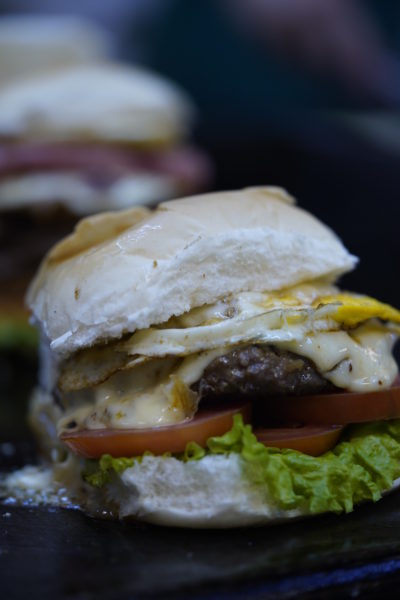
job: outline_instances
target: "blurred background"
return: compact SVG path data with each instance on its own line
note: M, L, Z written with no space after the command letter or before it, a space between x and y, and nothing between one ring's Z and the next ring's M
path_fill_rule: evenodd
M0 0L0 18L28 15L77 16L95 23L106 35L109 55L124 62L144 65L178 83L192 98L197 108L195 138L211 157L215 166L214 188L219 189L268 183L286 186L304 207L314 212L337 231L351 251L361 257L359 269L345 279L344 284L395 304L400 302L397 278L400 165L400 121L398 114L400 99L400 4L395 0L247 0L116 0L112 2L89 0Z
M209 158L207 175L198 189L225 189L266 184L285 186L297 199L301 206L313 212L336 231L350 251L360 257L360 267L343 279L342 286L368 294L395 305L400 306L399 266L400 115L400 4L395 0L204 0L67 0L0 0L0 87L6 88L15 80L30 77L37 71L99 60L113 60L128 65L140 65L178 84L191 98L196 108L191 140ZM15 18L52 17L45 28L33 27L31 36L15 27ZM59 24L72 18L82 19L91 29L77 40L74 33ZM12 68L6 60L2 66L3 42L15 58ZM40 41L54 50L39 51Z

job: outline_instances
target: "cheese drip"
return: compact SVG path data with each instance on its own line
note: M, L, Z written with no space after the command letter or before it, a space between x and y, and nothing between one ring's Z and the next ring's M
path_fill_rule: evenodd
M57 424L58 433L75 427L91 429L112 428L148 427L172 425L191 418L197 410L197 395L189 387L201 377L205 368L212 360L227 350L222 348L215 351L192 355L183 359L170 358L150 360L146 364L141 363L132 369L115 374L105 382L92 389L67 395L64 400L67 406L67 410Z
M331 286L321 283L317 285L304 285L274 293L247 292L225 298L213 304L196 308L181 316L171 318L168 322L136 332L127 339L110 341L107 345L84 349L70 357L60 365L58 384L62 392L75 391L96 385L108 379L114 372L124 369L129 369L151 357L184 356L221 347L228 347L246 342L272 344L284 341L303 340L308 334L320 331L347 330L376 317L390 322L385 327L399 334L400 312L371 298L347 293L339 293Z
M347 293L339 293L331 285L301 285L279 293L260 293L248 292L224 299L211 306L199 307L180 317L173 317L165 324L137 332L127 340L115 343L111 348L91 349L82 357L74 358L65 372L67 376L71 373L78 383L72 390L80 389L79 381L94 371L100 355L108 362L111 374L113 368L121 371L98 381L88 388L66 393L65 397L66 411L58 423L59 432L71 427L95 429L149 427L176 424L192 417L197 409L198 399L191 388L214 358L249 344L269 344L310 359L321 375L338 387L352 391L370 391L390 386L397 375L397 366L392 356L392 350L399 330L400 312L371 298ZM113 358L119 353L118 365L113 365ZM384 325L378 318L391 321Z
M78 428L96 429L101 428L142 428L176 424L192 417L197 408L197 397L189 387L199 380L206 367L216 358L232 350L236 346L224 346L208 352L197 353L181 359L152 359L145 365L141 364L130 370L118 373L89 392L90 400L88 400L88 392L71 394L72 403L58 423L58 433L66 430L71 422ZM377 322L370 322L352 331L318 332L307 336L302 340L287 341L284 335L274 345L311 359L324 377L338 387L355 391L366 391L385 388L391 385L397 374L397 366L391 352L396 337Z

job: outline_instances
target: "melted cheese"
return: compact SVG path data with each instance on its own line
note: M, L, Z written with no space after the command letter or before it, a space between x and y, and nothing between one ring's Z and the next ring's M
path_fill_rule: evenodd
M378 324L368 324L348 333L343 331L329 332L322 332L306 336L302 341L284 343L279 346L312 360L323 377L338 387L354 391L367 391L390 387L397 374L397 365L392 355L392 350L396 337Z
M206 367L214 358L224 353L226 348L215 351L192 355L182 360L169 358L152 360L145 364L141 364L131 370L118 373L102 384L87 392L70 395L69 406L57 426L58 433L70 429L70 424L88 429L117 428L164 426L178 423L192 417L197 408L197 396L189 387L198 380Z
M77 426L92 429L108 427L117 428L161 426L177 423L193 416L197 408L197 396L189 387L199 380L204 370L213 359L241 345L253 343L274 345L310 359L325 378L340 388L357 391L375 390L390 386L397 374L397 366L391 354L400 322L400 311L368 297L339 293L332 286L322 285L317 286L305 285L277 293L243 293L220 301L214 305L197 308L182 316L172 318L164 325L137 332L128 340L113 346L110 350L125 354L127 371L118 372L90 390L70 394L67 400L67 410L58 424L58 432L62 431L75 422ZM385 325L378 318L390 322Z

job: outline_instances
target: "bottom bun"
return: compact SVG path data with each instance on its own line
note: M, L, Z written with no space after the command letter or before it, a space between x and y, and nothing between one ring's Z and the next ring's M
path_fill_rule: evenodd
M177 527L198 528L230 528L278 523L296 518L316 515L305 505L299 508L286 510L279 507L269 493L268 488L263 482L249 481L244 472L246 467L242 458L239 454L232 453L227 455L209 455L199 460L184 462L172 457L144 456L140 462L113 477L112 482L106 485L99 498L93 490L88 491L92 507L97 505L97 513L111 508L112 512L121 519L131 518L158 525ZM400 486L400 477L381 493L384 495Z
M144 456L141 462L126 470L107 486L107 499L117 506L120 518L135 517L148 522L161 525L197 528L229 528L261 524L300 516L307 513L297 510L280 510L271 500L264 485L251 484L243 475L242 458L236 454L207 456L198 461L183 462L174 458L162 458L150 456Z
M310 511L304 508L293 510L280 509L269 496L264 485L251 483L243 476L242 457L233 453L228 455L207 456L200 460L185 463L174 458L147 456L119 475L113 477L113 481L99 490L82 483L81 474L84 462L71 456L64 462L51 467L29 466L7 475L0 482L0 496L11 499L13 503L36 505L43 504L73 509L81 509L94 516L132 519L162 526L211 529L269 525L312 515ZM381 495L385 495L400 486L399 477Z

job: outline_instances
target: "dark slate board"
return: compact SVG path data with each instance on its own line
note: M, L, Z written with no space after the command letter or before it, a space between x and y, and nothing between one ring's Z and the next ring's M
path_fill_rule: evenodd
M311 598L357 597L361 593L363 598L381 597L385 591L391 598L400 581L400 493L395 492L374 505L364 505L351 515L343 516L329 515L282 525L238 530L183 530L162 528L127 522L115 522L90 518L77 511L0 505L0 563L1 599L8 600L31 598L70 600L124 600L139 598L188 598L195 599L240 598L293 598L305 600Z

